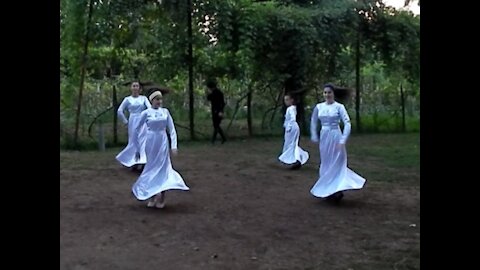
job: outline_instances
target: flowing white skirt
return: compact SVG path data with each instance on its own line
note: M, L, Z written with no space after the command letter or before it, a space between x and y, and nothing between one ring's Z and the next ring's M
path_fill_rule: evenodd
M299 161L303 165L308 161L309 157L309 153L305 151L299 146L299 142L300 130L298 124L294 122L294 124L289 132L285 131L284 139L284 143L282 153L278 158L282 162L286 164L293 164Z
M180 174L172 168L169 150L170 149L167 134L164 129L163 131L147 131L146 142L146 154L148 162L146 164L142 173L132 187L132 192L138 200L146 200L159 193L170 189L189 190Z
M137 124L140 119L140 114L132 114L129 116L128 129L128 143L126 147L115 157L123 166L130 167L137 164L145 164L147 160L146 158L145 147L146 134L147 130L146 125L143 126L139 134L140 152L139 150L140 155L140 159L137 161L135 161L135 154L137 151L136 147L134 143L134 136L136 136L135 128Z
M319 145L321 161L319 171L319 178L310 191L312 195L323 198L327 197L337 192L342 191L356 189L361 189L366 181L365 179L347 167L347 154L344 146L338 148L338 143L342 135L341 130L337 127L331 129L323 127L320 133L320 141Z

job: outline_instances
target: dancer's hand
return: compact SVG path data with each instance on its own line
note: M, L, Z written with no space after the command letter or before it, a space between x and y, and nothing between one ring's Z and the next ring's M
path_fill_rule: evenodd
M345 144L343 143L338 143L336 146L337 149L341 149L345 147Z
M223 117L224 116L223 112L219 112L218 115L219 117Z
M171 149L171 151L173 155L177 155L178 153L178 149Z
M135 154L135 161L141 160L140 159L140 154L141 153L137 152Z

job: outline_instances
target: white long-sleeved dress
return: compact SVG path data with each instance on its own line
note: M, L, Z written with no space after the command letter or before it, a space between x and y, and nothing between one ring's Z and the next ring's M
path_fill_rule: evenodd
M171 149L177 149L177 136L173 121L168 109L164 108L149 108L141 113L140 118L136 127L136 132L141 132L142 125L146 124L147 130L145 146L146 152L147 162L142 173L132 187L132 192L138 200L146 200L163 191L172 189L189 190L180 174L172 168L169 149L170 149L166 130L168 129L171 141ZM139 145L139 141L135 138L135 144Z
M278 158L282 163L288 164L293 164L299 161L302 165L306 163L309 158L309 154L300 147L299 146L300 129L298 124L296 121L296 117L297 113L295 105L291 105L286 110L284 123L283 125L285 129L284 142L282 153Z
M137 124L140 119L140 115L142 111L151 107L150 103L146 97L142 95L136 97L130 96L124 98L117 111L118 116L124 124L128 124L128 144L116 157L117 160L126 167L130 167L137 164L146 164L145 145L146 128L147 127L143 126L139 133L135 132L135 128ZM137 150L133 140L136 135L140 142L140 158L137 162L135 159L135 153ZM128 110L129 114L129 118L127 119L124 113L125 110Z
M361 189L366 181L365 179L347 167L347 154L344 146L350 134L351 129L350 118L343 104L336 102L329 104L325 102L316 105L311 118L311 140L315 142L319 142L320 158L319 178L310 191L314 196L324 198L340 191L355 189ZM317 130L319 120L321 123L320 137ZM339 126L341 120L344 125L343 134ZM343 144L340 148L337 144Z

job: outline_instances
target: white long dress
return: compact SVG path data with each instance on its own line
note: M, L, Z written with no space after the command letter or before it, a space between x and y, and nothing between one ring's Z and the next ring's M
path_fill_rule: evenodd
M135 97L131 96L125 97L118 109L117 114L124 124L128 124L128 144L116 157L117 160L126 167L130 167L137 164L146 164L145 145L146 132L146 128L144 125L138 134L135 132L135 128L140 119L140 113L146 109L150 108L151 104L145 96L141 95ZM135 153L137 150L133 138L138 136L140 143L140 159L137 161L135 161ZM129 114L129 118L127 119L124 113L125 110L128 110Z
M173 121L168 109L164 108L149 108L141 113L140 118L136 127L136 131L141 132L142 127L146 122L147 132L145 146L147 159L148 161L145 166L143 171L132 187L132 192L138 200L146 200L163 191L172 189L189 190L180 174L172 168L170 157L168 136L166 130L168 129L171 140L171 149L177 149L177 136ZM139 142L136 138L135 143L139 146Z
M300 147L299 146L300 129L298 124L296 121L296 117L297 113L295 105L292 105L287 108L285 115L284 125L283 125L285 129L284 142L282 153L278 158L282 163L288 164L293 164L299 161L302 165L306 163L309 158L309 154Z
M366 181L365 179L347 167L347 156L345 144L350 134L351 129L350 118L343 104L336 102L329 104L325 102L316 105L311 118L311 140L315 142L319 141L320 159L319 178L310 191L313 196L324 198L340 191L356 189L361 189ZM319 119L321 123L320 138L317 129ZM341 120L344 125L343 134L339 126ZM339 148L338 144L343 144Z

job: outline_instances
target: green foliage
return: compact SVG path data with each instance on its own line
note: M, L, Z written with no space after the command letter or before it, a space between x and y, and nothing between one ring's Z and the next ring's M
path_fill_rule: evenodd
M331 82L352 88L355 84L355 42L360 36L361 46L361 86L362 114L365 118L366 130L381 131L385 121L385 130L397 130L396 120L382 120L382 117L398 116L400 109L400 85L405 90L408 119L413 125L406 130L413 130L418 124L419 91L420 19L409 12L386 7L380 0L353 1L349 0L288 0L266 1L238 0L192 0L195 113L196 121L208 120L209 105L205 98L205 78L216 77L227 98L227 114L234 117L233 126L246 121L246 92L253 91L252 111L255 123L266 122L254 127L259 133L266 129L272 130L281 124L281 94L285 91L298 91L303 97L307 120L309 116L308 107L322 100L322 83ZM92 40L87 59L87 77L83 104L82 123L87 126L95 114L111 106L112 88L117 87L119 101L130 92L121 83L138 76L142 80L150 80L175 90L166 97L166 103L175 113L180 122L188 120L187 33L188 0L141 1L133 0L95 0L91 29ZM73 114L80 73L80 60L85 33L88 4L87 0L60 0L60 11L61 129L68 133ZM104 120L109 123L113 117L109 112ZM379 128L369 128L370 123L379 124ZM101 85L101 96L97 92L97 85Z

